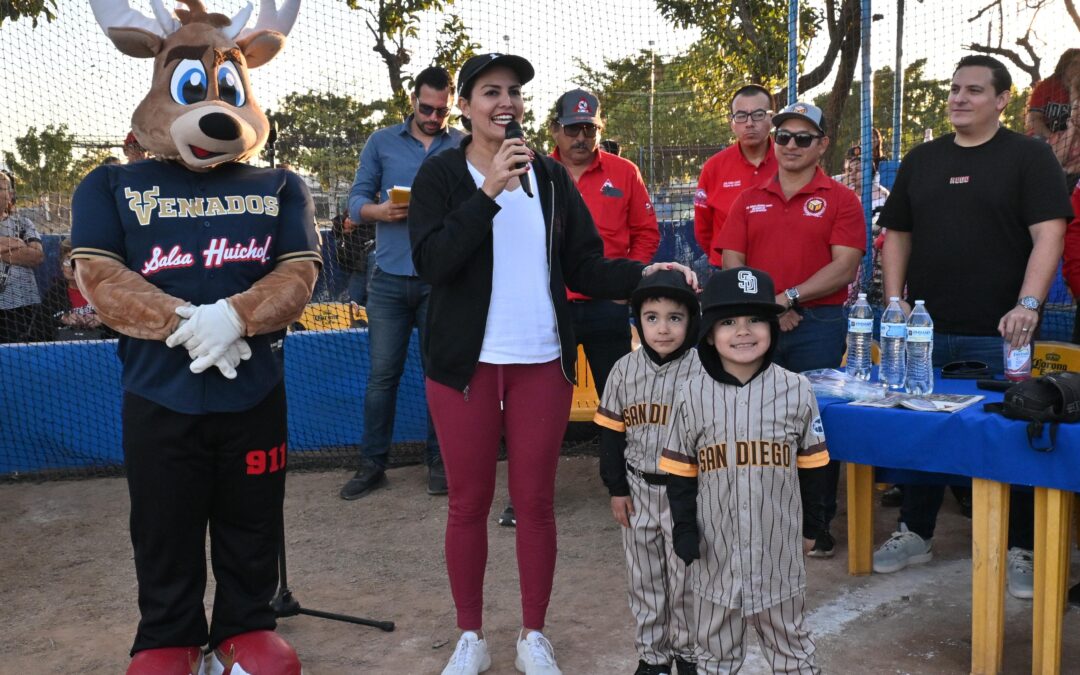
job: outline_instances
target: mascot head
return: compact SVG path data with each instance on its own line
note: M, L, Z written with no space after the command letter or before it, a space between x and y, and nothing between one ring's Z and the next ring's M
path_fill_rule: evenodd
M250 2L233 18L207 11L201 0L178 0L188 8L168 11L161 0L151 0L154 19L130 8L128 0L90 0L96 19L116 47L127 56L155 59L151 89L132 115L132 129L140 144L158 157L177 160L193 170L205 170L225 162L248 159L258 153L268 138L269 122L252 95L247 71L270 61L284 46L285 38L296 19L301 0L285 0L279 10L276 0L262 0L258 20L253 29L244 29L252 11Z

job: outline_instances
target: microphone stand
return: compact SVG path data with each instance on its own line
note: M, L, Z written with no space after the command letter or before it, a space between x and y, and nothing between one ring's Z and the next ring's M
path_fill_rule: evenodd
M363 618L311 609L303 608L293 595L289 587L287 576L284 524L284 518L282 518L280 533L279 556L279 587L277 593L270 604L278 618L282 618L300 615L304 615L367 626L374 627L386 632L391 632L395 630L394 622Z

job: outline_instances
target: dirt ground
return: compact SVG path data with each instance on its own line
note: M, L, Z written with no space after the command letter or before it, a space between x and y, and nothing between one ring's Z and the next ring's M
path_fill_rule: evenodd
M415 466L390 470L390 486L356 502L344 502L336 495L348 472L295 473L289 476L286 516L290 586L303 607L397 622L392 633L308 616L282 618L278 629L298 650L308 675L367 673L439 674L457 638L442 551L447 499L425 495L425 470ZM0 485L0 673L123 673L137 618L135 580L127 531L128 499L123 479ZM846 514L842 505L834 530L840 546L834 560L808 560L808 625L819 646L819 663L827 673L968 673L970 641L970 525L949 496L940 518L933 562L895 574L856 578L846 575ZM636 665L631 616L626 602L621 547L593 457L563 458L558 483L559 560L547 631L566 675L632 673ZM514 645L519 615L513 531L493 522L505 495L505 467L503 463L490 532L485 628L493 657L492 675L513 673ZM1005 673L1030 672L1031 603L1009 598L1006 608ZM1064 672L1080 672L1080 611L1070 608L1065 617ZM751 631L745 674L768 673ZM877 509L877 539L886 537L895 523L895 509Z

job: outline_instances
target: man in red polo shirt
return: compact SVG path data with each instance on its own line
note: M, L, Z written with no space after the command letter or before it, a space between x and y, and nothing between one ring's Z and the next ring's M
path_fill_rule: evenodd
M839 366L844 352L846 328L842 307L866 246L867 231L862 207L854 192L825 174L818 164L830 144L821 109L798 101L772 118L776 129L774 146L778 167L777 174L737 196L718 242L724 268L748 266L768 272L780 290L775 301L789 308L780 317L781 332L773 362L795 372ZM839 464L833 461L823 468L800 470L804 511L804 538L814 540L811 557L831 557L835 545L827 527L835 514Z
M695 237L699 245L708 256L710 264L721 267L721 252L716 246L719 234L725 223L732 203L745 190L774 175L777 169L777 162L771 146L770 131L774 104L772 94L761 85L749 84L738 89L731 98L729 118L730 128L738 141L710 158L703 165L695 197Z
M555 104L555 116L548 125L557 147L551 155L571 173L603 240L605 257L626 257L648 264L658 248L660 237L657 219L638 167L630 161L598 149L603 126L598 99L585 89L574 89L563 94ZM592 299L568 290L574 332L584 351L591 368L597 392L602 396L608 375L615 362L630 351L630 334L626 303Z

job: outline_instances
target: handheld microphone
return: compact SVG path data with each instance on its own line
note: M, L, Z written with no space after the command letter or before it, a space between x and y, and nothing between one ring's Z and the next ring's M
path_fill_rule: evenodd
M516 138L524 139L524 133L520 124L515 120L511 120L506 126L506 139ZM521 187L526 195L531 198L533 197L530 178L527 172L526 174L519 176L519 180ZM519 169L526 167L526 163L519 163L514 166Z

